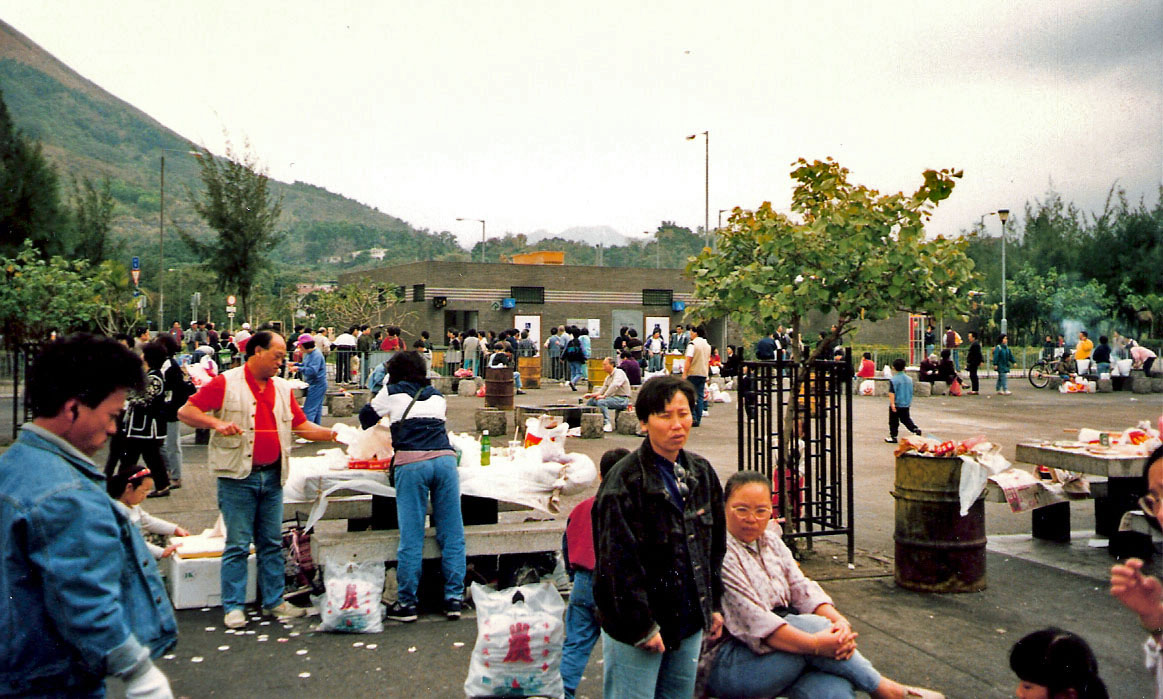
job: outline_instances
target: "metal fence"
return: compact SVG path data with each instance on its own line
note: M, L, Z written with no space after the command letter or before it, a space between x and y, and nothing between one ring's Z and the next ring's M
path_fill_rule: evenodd
M849 362L820 361L807 366L784 361L743 362L744 372L739 380L738 421L738 461L740 470L754 470L766 474L773 483L775 515L783 520L784 537L792 546L802 538L811 549L813 538L820 536L846 536L849 562L854 560L854 543L852 374Z

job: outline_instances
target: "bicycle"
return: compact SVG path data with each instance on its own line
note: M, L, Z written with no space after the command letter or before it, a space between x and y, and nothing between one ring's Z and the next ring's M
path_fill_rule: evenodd
M1041 359L1032 365L1028 371L1027 377L1031 385L1039 389L1048 386L1051 377L1060 376L1068 376L1074 372L1073 359L1067 355L1060 358Z

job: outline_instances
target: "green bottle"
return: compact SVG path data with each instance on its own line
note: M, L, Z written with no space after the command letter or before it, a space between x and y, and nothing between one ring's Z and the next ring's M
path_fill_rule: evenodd
M482 466L488 466L491 462L491 443L488 430L484 430L481 439L481 455L480 462Z

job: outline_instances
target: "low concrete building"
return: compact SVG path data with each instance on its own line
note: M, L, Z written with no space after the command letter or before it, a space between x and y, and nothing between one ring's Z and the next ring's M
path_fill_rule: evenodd
M641 337L658 323L667 334L674 325L681 324L686 306L692 302L693 284L676 269L629 268L558 265L424 261L340 275L340 285L369 284L386 289L397 288L404 302L399 307L406 315L400 326L411 338L428 329L434 342L441 345L446 329L502 330L509 328L527 329L543 344L552 326L572 324L588 326L597 357L605 354L621 326L635 327ZM714 323L709 329L712 339L721 334L721 323Z

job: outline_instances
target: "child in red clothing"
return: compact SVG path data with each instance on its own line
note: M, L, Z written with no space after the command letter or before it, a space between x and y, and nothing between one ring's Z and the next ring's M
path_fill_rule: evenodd
M591 513L595 497L590 497L575 506L568 517L563 549L565 564L573 580L573 584L565 619L566 633L562 654L561 671L566 699L573 699L584 670L589 660L592 649L600 635L600 627L596 618L596 607L593 597L592 580L595 557ZM631 452L625 448L616 448L605 452L601 458L599 468L599 481L610 471L617 462Z

